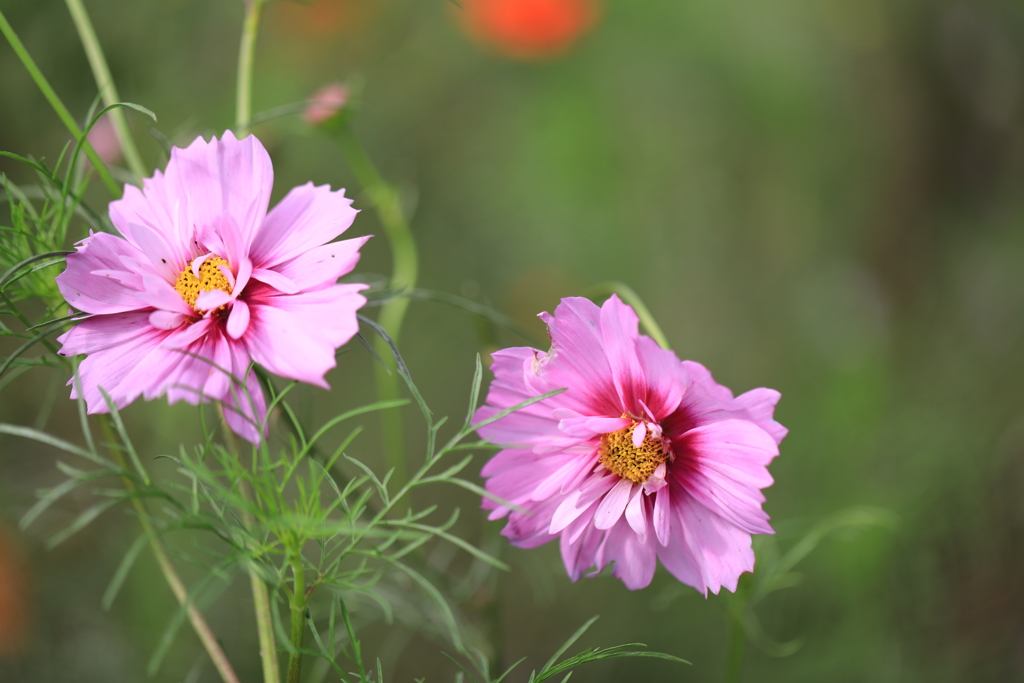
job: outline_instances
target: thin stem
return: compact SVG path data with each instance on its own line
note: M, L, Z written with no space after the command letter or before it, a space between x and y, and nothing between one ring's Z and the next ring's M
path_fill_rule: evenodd
M307 607L307 600L305 582L305 574L300 555L294 555L291 562L294 578L294 583L291 604L290 638L292 649L289 659L286 683L300 683L302 657L301 650L303 646L305 631L305 614Z
M726 603L729 622L729 639L725 673L724 679L725 683L739 683L742 677L743 662L746 639L746 633L744 627L744 619L749 599L749 574L739 580L736 590Z
M389 242L393 257L393 271L389 286L394 292L411 291L415 288L418 275L418 258L415 241L400 205L398 193L382 179L372 161L346 123L336 131L338 143L357 180L372 202ZM408 480L401 415L398 411L382 411L381 415L385 455L388 466L394 470L391 481L400 489ZM375 377L379 399L384 400L399 398L399 379L391 358L390 346L379 335L374 342L378 355L387 361L392 371L380 364L375 364ZM409 301L406 296L395 296L381 306L378 322L397 345Z
M254 606L254 614L256 619L261 661L264 677L264 683L280 683L280 670L268 588L256 570L255 564L251 562L248 569ZM218 405L223 425L226 444L231 453L239 453L237 441L224 416L223 406ZM247 509L243 509L242 513L244 526L251 534L256 527L255 518ZM247 481L243 479L239 483L240 492L247 502L252 503L254 499L253 493Z
M121 101L102 50L82 0L66 0L66 4L72 17L82 43L104 104L108 107ZM141 179L147 172L130 131L124 111L119 107L108 112L126 162L133 173Z
M239 138L247 135L251 119L251 110L253 69L256 43L263 0L246 0L246 11L240 47L236 91L236 132Z
M41 72L0 10L0 31L5 37L27 70L39 89L76 141L80 141L87 157L112 195L120 197L123 190L113 178L105 164L99 157L88 141L83 139L83 132Z
M226 683L241 683L202 614L191 599L185 586L178 575L164 549L143 501L137 496L130 496L153 553L164 577L178 602L184 609L193 628L210 657L222 679ZM100 423L108 442L114 443L116 438L108 416L100 415ZM126 468L123 456L118 448L110 448L111 454L120 467ZM121 478L128 493L136 491L136 484L128 478Z
M634 309L647 333L663 348L669 350L670 346L666 337L650 311L636 292L630 287L624 283L616 281L610 281L591 288L584 294L589 297L609 296L616 293L623 301Z

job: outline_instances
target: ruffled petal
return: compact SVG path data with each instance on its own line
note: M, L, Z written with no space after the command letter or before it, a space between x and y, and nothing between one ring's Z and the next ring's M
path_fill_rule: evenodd
M778 453L778 447L772 437L752 422L732 419L713 423L691 430L673 444L677 459L672 469L672 475L678 485L709 509L748 533L771 534L773 530L768 523L768 516L761 507L765 498L760 490L772 484L773 480L766 467Z
M138 259L145 257L137 248L122 238L106 233L96 233L81 241L75 253L67 256L67 269L56 277L58 288L69 305L81 311L94 314L114 314L147 307L147 303L141 298L142 278L127 271L122 258ZM124 272L124 276L112 277L111 271L119 273Z
M358 331L356 312L367 300L359 293L366 285L336 285L331 288L287 296L270 297L249 303L250 314L249 327L243 339L253 360L277 375L329 388L323 376L336 365L335 350L350 340Z
M316 247L326 244L348 229L358 212L351 207L352 200L345 197L343 189L332 192L328 185L318 186L308 183L291 190L268 214L259 229L252 243L251 257L257 267L267 269L295 258Z
M758 388L749 391L737 397L736 402L745 408L750 418L769 434L779 445L789 430L776 421L773 416L775 407L781 396L778 391L766 388Z
M628 589L637 590L647 587L653 579L657 563L657 556L654 542L646 542L623 520L607 532L604 549L604 557L614 562L613 576L622 580Z
M751 548L751 535L735 526L709 510L687 494L683 493L674 500L674 508L680 519L682 527L686 529L686 541L693 556L698 558L702 580L707 590L717 594L722 587L735 592L739 576L744 572L754 571L754 554Z
M360 249L370 237L366 236L322 245L311 249L297 257L275 267L275 271L295 285L297 291L309 291L333 285L340 277L352 271L360 259Z
M185 200L187 221L200 235L205 231L216 233L222 245L219 255L236 265L237 259L248 256L250 246L266 214L273 182L272 163L263 145L252 135L238 141L231 131L226 131L220 139L214 138L208 141L198 137L187 149L174 148L163 178L167 196Z

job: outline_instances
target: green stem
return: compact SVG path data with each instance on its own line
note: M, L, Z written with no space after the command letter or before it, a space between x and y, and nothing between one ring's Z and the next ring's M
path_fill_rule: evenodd
M255 560L252 560L248 567L256 621L264 683L280 683L280 671L268 588L255 567ZM240 453L236 439L224 416L223 405L217 405L220 414L227 448L232 453ZM243 479L239 483L239 489L244 499L249 503L254 503L254 495L248 482ZM249 510L243 509L242 516L245 527L251 534L256 527L256 519Z
M385 182L348 125L344 124L336 131L338 143L347 162L375 209L389 242L393 257L393 271L389 285L394 294L415 289L418 274L418 258L415 241L401 207L397 191ZM401 415L398 411L381 411L384 449L388 467L394 470L391 481L400 489L408 479ZM391 370L376 363L375 376L379 399L384 400L399 398L399 378L395 370L390 349L386 342L378 337L375 341L375 348L379 356L386 361ZM378 321L397 346L409 301L406 296L395 296L381 306Z
M72 17L85 51L104 104L108 107L121 101L99 42L84 6L81 0L66 0L66 4ZM108 112L126 162L133 173L141 179L147 172L130 131L124 111L118 107Z
M83 132L61 101L28 53L1 11L0 12L0 31L5 37L27 70L39 89L76 141L81 141L85 154L112 195L120 197L123 190L113 178L105 164L99 157L88 141L83 139Z
M164 549L146 508L140 497L132 495L130 497L160 570L178 602L185 610L188 619L215 666L224 683L241 683L202 614L191 599L185 586L178 575ZM108 416L100 415L100 424L108 441L113 444L117 441ZM120 467L126 467L122 453L116 448L110 448L110 452ZM129 494L137 490L135 483L127 478L122 478L124 485Z
M743 662L746 639L746 633L744 627L744 620L749 602L749 575L740 578L734 594L726 601L727 614L729 621L729 639L725 673L724 679L725 683L739 683L742 677Z
M279 683L279 666L268 590L266 585L255 571L250 567L250 579L259 639L260 653L265 683Z
M248 133L251 117L251 108L254 56L263 0L246 0L246 11L240 48L236 90L236 133L239 138L245 137Z
M739 683L742 676L743 661L746 637L740 617L736 614L729 614L730 630L725 677L725 683Z
M294 583L291 604L290 638L292 649L289 659L286 683L300 683L302 656L300 651L303 646L305 631L305 614L307 607L307 601L304 570L301 555L294 555L291 561L294 578Z
M587 291L584 296L591 297L609 296L616 293L623 302L631 306L637 314L645 330L662 348L669 349L670 346L666 337L650 311L636 292L630 287L624 283L616 281L611 281L594 286Z

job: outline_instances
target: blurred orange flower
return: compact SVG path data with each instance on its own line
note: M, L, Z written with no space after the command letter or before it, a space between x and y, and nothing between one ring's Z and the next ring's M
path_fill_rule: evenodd
M314 0L310 2L287 2L277 3L274 7L274 23L278 24L288 33L298 37L309 38L332 38L343 32L350 32L364 25L374 10L373 3L366 0Z
M508 57L526 60L538 60L556 58L568 52L578 39L596 24L600 14L597 0L461 0L463 25L472 37Z
M10 656L21 652L28 643L29 614L28 579L22 555L13 534L4 524L0 523L0 657Z

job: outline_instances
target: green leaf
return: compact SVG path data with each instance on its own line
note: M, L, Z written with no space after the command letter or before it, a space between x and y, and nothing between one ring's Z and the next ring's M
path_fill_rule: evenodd
M86 509L67 526L49 538L46 543L47 549L52 549L69 538L73 535L87 526L108 509L121 502L121 498L113 498L95 504Z
M123 557L108 586L103 596L101 603L104 610L109 610L112 604L119 592L127 576L141 551L145 546L148 540L148 535L144 533L137 537Z

